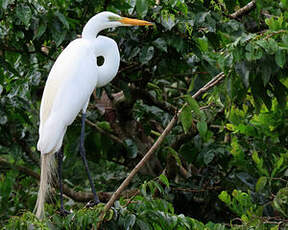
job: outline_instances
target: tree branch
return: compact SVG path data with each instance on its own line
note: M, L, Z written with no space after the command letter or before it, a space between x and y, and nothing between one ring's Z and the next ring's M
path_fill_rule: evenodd
M229 15L230 18L235 19L241 17L246 14L247 14L251 11L253 10L256 5L256 0L253 0L246 5L235 12Z
M67 185L63 183L63 193L67 196L75 201L80 202L87 202L93 200L94 196L92 192L89 192L75 191ZM14 168L21 172L38 180L39 182L40 178L40 175L32 170L23 166L15 165L14 165L10 163L5 159L1 157L0 158L0 167L13 168ZM101 201L106 202L111 198L112 194L112 192L98 192L98 195ZM128 198L129 197L133 196L133 194L139 190L137 189L131 189L133 190L128 190L123 192L122 195ZM53 184L54 188L58 188L58 184L56 182L55 184Z
M93 127L100 133L105 135L109 137L116 142L122 145L123 145L123 143L121 139L120 139L116 136L106 131L98 126L94 123L87 119L86 118L86 123Z
M111 207L115 201L119 197L121 193L128 185L137 172L139 171L148 160L155 151L160 145L171 130L178 119L179 116L183 110L188 104L186 102L179 111L176 113L160 136L150 149L148 151L142 159L135 167L130 173L128 176L122 183L116 191L117 192L114 192L112 196L108 202L105 206L103 211L100 217L100 221L98 225L99 228L100 226L102 221L103 221L106 211L108 211ZM218 84L225 76L223 72L221 72L194 94L192 97L195 98L207 91L211 88Z

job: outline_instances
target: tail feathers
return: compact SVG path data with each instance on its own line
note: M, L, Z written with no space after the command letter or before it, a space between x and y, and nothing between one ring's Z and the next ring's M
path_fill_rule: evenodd
M40 187L38 193L37 201L35 206L34 211L39 219L42 219L44 216L44 205L47 194L49 191L51 186L50 186L52 182L52 177L55 171L55 158L53 153L50 153L46 154L41 154L41 170L40 183Z

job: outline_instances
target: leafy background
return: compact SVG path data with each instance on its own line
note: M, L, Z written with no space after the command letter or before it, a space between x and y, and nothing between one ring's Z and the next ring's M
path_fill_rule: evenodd
M89 198L89 184L79 154L80 118L76 119L69 128L64 141L64 174L66 189L65 207L74 211L70 216L60 217L58 211L60 204L57 189L47 205L47 218L39 222L32 213L38 191L39 155L36 149L38 134L40 100L48 73L57 57L68 43L80 35L83 27L90 17L103 10L108 10L126 16L149 20L155 23L155 27L143 28L130 27L106 30L101 33L114 39L118 44L121 56L121 64L116 79L103 89L95 89L89 108L85 145L93 178L102 201L106 202L128 174L156 140L175 113L186 102L190 102L180 116L179 121L141 173L135 177L126 192L109 212L101 226L106 229L284 229L287 224L287 176L288 154L287 150L288 114L287 102L288 0L275 1L259 0L250 2L256 6L239 17L233 17L233 13L248 4L248 0L196 0L192 1L174 0L159 1L129 0L121 1L111 0L95 1L75 0L71 1L53 0L46 1L2 0L0 6L0 177L0 225L5 229L26 229L32 225L40 229L56 228L63 229L85 229L96 227L103 204L88 210L84 207ZM206 83L222 71L226 77L222 82L195 101L191 96ZM69 191L77 192L72 196Z

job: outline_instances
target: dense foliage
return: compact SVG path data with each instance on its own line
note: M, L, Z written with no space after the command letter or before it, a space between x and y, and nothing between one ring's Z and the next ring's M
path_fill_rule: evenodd
M52 197L46 207L47 218L42 221L37 220L32 211L37 197L39 166L39 154L36 149L38 134L40 100L47 76L58 55L69 42L80 35L83 27L90 17L103 10L108 10L125 16L141 18L154 22L155 26L147 28L130 27L106 30L101 33L115 39L120 49L121 63L117 77L104 89L95 90L89 108L85 145L94 181L101 200L105 203L123 180L157 139L175 113L184 103L188 103L175 126L149 162L134 179L120 199L107 214L101 227L107 229L288 229L287 189L288 163L288 109L287 105L288 71L288 1L250 0L167 0L163 1L127 0L99 0L95 1L77 0L70 1L58 0L43 1L1 0L0 5L0 202L0 225L5 229L25 229L33 227L40 229L96 229L103 203L90 209L84 207L89 198L89 184L79 153L80 118L69 127L64 142L65 207L74 213L62 218L57 211L60 206L57 189L52 192ZM194 100L191 96L221 71L225 74L224 80Z

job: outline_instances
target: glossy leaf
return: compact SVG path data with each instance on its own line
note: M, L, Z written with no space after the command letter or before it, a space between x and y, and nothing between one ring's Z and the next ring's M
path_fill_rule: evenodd
M260 177L257 182L256 185L256 192L262 192L267 183L268 182L267 177Z
M23 22L26 27L29 26L29 23L32 17L32 13L30 7L26 5L19 5L16 9L16 13L19 19Z
M284 50L278 50L275 55L275 60L277 64L280 68L283 68L286 63L286 55Z
M136 10L137 14L141 17L139 18L144 18L146 15L148 11L148 6L147 1L143 0L136 0Z
M197 124L197 128L202 138L204 138L206 134L208 129L207 124L206 122L202 120L203 121L199 121Z
M153 43L156 47L162 51L167 52L167 45L166 41L162 38L157 38L157 39L153 41Z
M180 115L180 119L185 133L187 133L190 129L191 128L193 123L193 119L192 114L189 108L189 107L186 106L182 111L182 113Z
M139 56L139 60L142 64L146 64L147 63L153 58L154 54L154 47L152 46L147 46L143 48L142 51Z

